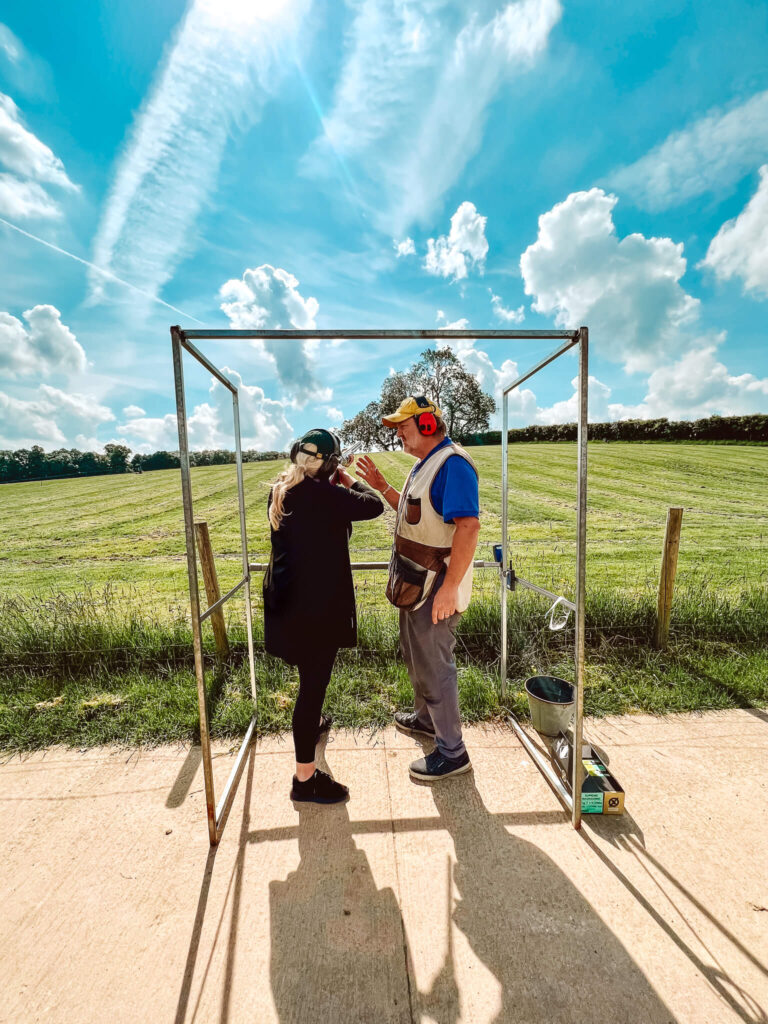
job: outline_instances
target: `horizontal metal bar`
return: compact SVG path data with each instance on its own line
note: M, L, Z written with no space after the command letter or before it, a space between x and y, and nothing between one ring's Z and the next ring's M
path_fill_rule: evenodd
M228 330L217 330L179 330L185 344L188 339L202 340L253 339L377 339L481 339L532 340L569 338L577 343L579 331L531 330L525 331L491 330L452 330L448 329L430 330L348 330Z
M543 755L528 736L514 715L510 715L508 720L521 743L566 810L570 813L573 806L572 796L549 762Z
M221 383L233 394L237 394L237 388L193 345L186 340L185 334L182 330L181 345L195 358Z
M524 374L515 380L503 390L503 394L506 395L518 387L571 348L578 343L578 333L575 337L571 336L569 341L551 353Z
M352 562L350 567L354 570L388 570L390 562ZM472 563L474 568L499 568L499 563L492 561L476 561ZM251 563L248 568L254 572L263 572L267 570L269 563Z
M231 804L244 764L246 753L252 739L256 724L256 716L254 715L251 720L239 750L236 760L225 786L215 813L215 824L217 843L221 836Z
M243 579L233 588L226 594L209 607L200 617L200 623L204 621L214 612L220 607L244 585L248 578L249 577L243 577Z
M561 605L566 608L575 613L576 611L576 605L562 596L540 587L521 577L515 573L514 580L516 585L520 585L527 589L553 600L560 600Z

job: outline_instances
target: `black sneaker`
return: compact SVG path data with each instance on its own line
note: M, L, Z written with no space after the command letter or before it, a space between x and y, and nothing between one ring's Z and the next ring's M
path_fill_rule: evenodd
M431 738L435 738L435 732L432 724L424 725L419 721L416 712L412 713L396 712L394 716L395 725L398 730L406 734L413 736L423 736Z
M308 780L301 782L294 776L290 797L293 801L302 802L312 802L322 804L332 804L345 801L348 797L349 791L347 787L337 782L320 769L316 769L313 775Z
M472 767L469 756L466 751L459 757L455 759L449 758L444 755L438 750L434 750L428 755L413 762L409 767L410 774L413 778L425 781L435 781L469 771Z

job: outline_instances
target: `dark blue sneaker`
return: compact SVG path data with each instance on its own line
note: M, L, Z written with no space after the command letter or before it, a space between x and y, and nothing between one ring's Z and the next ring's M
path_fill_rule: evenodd
M410 775L414 778L425 781L434 781L469 771L472 767L469 756L466 751L459 757L455 759L449 758L436 749L426 756L415 761L409 766Z
M435 738L435 732L432 724L425 725L419 721L416 713L396 712L394 716L395 725L398 730L406 734L413 736L424 736L430 738Z

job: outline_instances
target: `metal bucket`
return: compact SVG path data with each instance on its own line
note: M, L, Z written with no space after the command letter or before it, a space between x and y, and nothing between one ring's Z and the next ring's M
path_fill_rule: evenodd
M534 729L541 734L553 738L566 731L572 719L575 699L575 691L573 685L559 678L550 676L534 676L525 681L525 687Z

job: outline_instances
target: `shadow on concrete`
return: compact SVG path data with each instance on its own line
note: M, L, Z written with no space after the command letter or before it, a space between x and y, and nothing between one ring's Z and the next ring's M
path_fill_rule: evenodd
M536 846L509 833L500 818L486 810L471 772L443 785L435 785L431 791L443 825L453 838L456 860L453 879L459 895L453 917L454 924L464 934L476 956L494 976L501 987L501 1005L496 1021L550 1024L587 1020L592 1024L642 1021L646 1024L669 1024L675 1019L623 945L554 862ZM435 1004L433 991L422 996L419 1010L443 1024L459 1021L459 1006Z
M172 788L167 797L165 807L170 808L178 808L185 800L201 762L202 754L202 749L200 745L192 745L189 750L185 760L180 769Z
M716 966L705 962L675 930L653 904L597 845L586 830L582 828L582 837L592 851L631 894L637 902L685 955L738 1017L749 1024L768 1024L768 1016L765 1009L723 969L716 956L697 932L683 906L676 902L675 893L686 901L713 925L728 942L763 975L768 977L768 968L762 963L656 858L646 849L637 831L623 827L621 818L596 817L587 819L589 830L632 854L667 902L686 923L692 934L715 962ZM652 871L651 866L670 887L665 887Z

